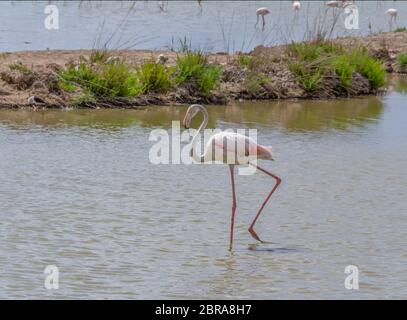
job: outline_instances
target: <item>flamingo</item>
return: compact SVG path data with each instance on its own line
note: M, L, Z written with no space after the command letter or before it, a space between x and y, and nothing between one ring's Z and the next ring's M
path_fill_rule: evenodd
M300 1L293 1L292 5L294 10L297 11L299 11L301 7L301 5Z
M328 7L337 8L341 6L340 1L328 1L324 4Z
M393 8L391 8L386 11L387 16L388 14L390 18L390 21L389 19L390 30L392 29L392 25L393 21L396 22L396 20L398 13L397 9Z
M236 201L234 169L236 165L250 165L273 178L276 182L272 189L261 206L250 225L248 230L252 237L256 240L264 243L257 234L254 229L255 224L267 203L282 181L281 178L251 162L258 159L269 160L274 160L271 152L271 148L258 144L252 139L246 136L232 132L220 132L213 135L207 143L203 154L199 155L194 150L199 139L201 131L205 129L209 118L207 110L204 106L197 104L193 104L188 109L183 120L183 124L186 129L189 129L191 121L197 114L202 113L204 117L202 122L198 130L192 139L191 144L190 155L197 163L205 163L217 161L228 164L230 170L232 193L232 209L230 233L229 251L231 251L233 246L233 234L235 217L235 213L237 206Z
M256 10L257 20L255 26L256 27L259 21L259 17L261 16L262 18L262 23L263 29L264 31L265 24L265 20L264 16L269 14L270 12L270 10L266 7L261 7Z

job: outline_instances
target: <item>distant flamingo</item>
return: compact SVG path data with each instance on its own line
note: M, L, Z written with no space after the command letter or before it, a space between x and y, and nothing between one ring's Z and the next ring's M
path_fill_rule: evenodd
M300 1L293 1L292 5L294 10L297 11L299 11L301 7L301 5Z
M201 155L197 155L195 151L196 144L200 138L201 131L205 129L209 118L207 110L204 106L198 104L194 104L189 107L182 123L187 130L190 126L191 120L199 113L203 114L204 118L198 130L191 141L191 146L190 155L197 163L204 163L216 161L222 162L229 165L231 177L232 193L233 198L232 207L229 250L232 250L233 244L233 234L236 206L236 201L234 171L235 165L243 165L247 164L252 166L276 180L276 183L261 206L251 224L248 230L253 238L261 242L263 242L254 230L254 226L265 206L281 182L281 178L277 176L251 162L258 159L269 160L273 160L270 147L263 146L258 144L252 139L246 136L232 132L220 132L213 135L206 144L205 152Z
M392 30L393 22L393 21L396 22L397 17L398 13L397 9L393 8L391 8L387 10L386 13L390 18L389 23L390 27L390 31Z
M270 12L270 10L266 7L261 7L256 10L257 20L255 26L256 27L259 22L259 18L261 15L262 19L262 27L264 31L265 24L265 20L264 16L269 14Z
M324 4L328 7L337 8L341 6L341 5L340 1L328 1Z

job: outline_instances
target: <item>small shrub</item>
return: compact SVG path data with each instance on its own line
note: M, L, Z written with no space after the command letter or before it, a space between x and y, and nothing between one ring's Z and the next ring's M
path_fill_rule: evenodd
M76 84L98 97L131 97L140 94L140 88L135 73L124 62L120 61L119 62L104 64L97 67L96 68L86 63L82 62L77 66L72 64L68 66L68 68L60 73L61 81Z
M301 86L303 87L306 92L313 92L318 88L322 81L325 71L321 68L316 68L313 66L302 61L300 62L291 61L288 65L289 69L296 77Z
M216 66L212 66L208 64L207 57L203 53L199 52L189 52L182 57L178 57L177 62L177 69L176 82L179 84L189 81L195 83L200 91L207 94L217 86L221 73L221 69Z
M353 73L356 71L368 79L373 88L377 88L385 84L386 71L382 63L378 60L371 56L365 48L359 48L351 51L347 51L342 47L335 45L332 42L320 41L315 42L297 43L293 43L288 47L292 57L288 63L290 71L295 75L300 83L306 91L311 92L318 88L320 83L328 72L334 72L340 79L341 86L349 88L352 84Z
M251 73L246 77L244 81L244 85L247 91L251 93L255 93L259 91L262 87L266 85L270 82L270 78L267 75L258 73Z
M24 74L28 75L33 73L33 71L32 70L25 66L21 63L13 63L9 65L9 69L12 71L17 71Z
M398 33L399 32L403 32L407 30L405 27L399 27L395 29L394 32Z
M314 42L292 43L289 47L291 54L295 56L298 60L305 61L312 61L317 59L323 56L328 54L332 55L336 55L342 53L342 48L336 45L331 42L321 41Z
M221 74L221 70L220 67L212 66L207 66L203 71L197 81L198 88L205 94L209 94L210 92L211 91L217 87L219 79Z
M238 56L238 62L239 66L244 67L249 67L250 64L252 60L252 56L248 55L246 55L242 54Z
M98 50L92 50L92 51L89 58L89 62L92 63L96 64L99 63L103 63L107 62L107 61L110 56L109 52L105 49L102 49Z
M82 95L75 97L71 100L72 105L77 106L82 106L90 104L94 104L98 101L97 100L93 94L89 92L84 92Z
M356 66L350 63L349 58L349 56L345 54L336 57L332 59L331 63L331 67L334 72L338 77L339 75L340 82L343 87L350 87L352 84L353 75L356 69Z
M404 67L407 66L407 53L402 53L397 56L397 63L400 67Z
M382 63L378 60L369 55L368 51L364 48L359 48L350 53L349 58L351 64L355 65L357 72L366 77L369 81L372 87L376 89L384 85L386 77L386 71Z
M172 82L171 77L174 72L174 68L167 69L161 64L157 63L153 61L149 61L142 64L137 73L137 76L142 93L155 92L165 92L172 86Z

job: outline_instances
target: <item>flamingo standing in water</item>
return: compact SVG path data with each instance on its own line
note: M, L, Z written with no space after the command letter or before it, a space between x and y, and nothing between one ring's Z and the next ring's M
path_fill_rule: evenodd
M301 6L301 5L300 1L293 1L292 5L294 10L296 11L296 12L300 10Z
M390 30L390 31L392 30L393 22L393 21L396 22L397 17L398 13L397 9L393 8L391 8L386 11L387 16L388 14L390 18L389 22Z
M197 114L202 113L204 117L202 122L198 130L191 141L191 146L190 155L197 163L206 163L216 161L222 162L229 165L231 177L232 195L232 208L229 249L231 252L233 245L233 235L236 206L235 182L234 171L235 165L250 165L256 168L262 172L275 179L276 183L262 204L251 224L248 230L253 238L263 243L255 231L254 226L265 206L281 182L281 178L251 162L258 159L269 160L273 160L271 148L257 144L254 140L246 136L232 132L220 132L213 135L206 144L205 152L201 155L196 154L195 149L197 143L200 138L201 131L205 129L209 118L207 110L204 106L198 104L194 104L189 107L183 120L183 124L186 129L189 129L191 121Z
M327 1L325 4L327 7L336 8L340 7L341 5L340 1L333 0L335 1Z
M261 7L256 10L257 20L255 26L256 27L259 22L259 18L261 15L262 19L262 28L264 31L265 23L265 19L264 17L270 13L270 10L266 7Z

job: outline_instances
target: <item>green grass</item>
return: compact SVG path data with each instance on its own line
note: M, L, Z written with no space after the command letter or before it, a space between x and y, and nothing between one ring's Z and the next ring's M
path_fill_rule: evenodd
M238 57L238 62L239 66L244 67L249 67L252 61L252 56L248 55L240 54Z
M299 61L314 61L322 56L331 55L337 55L343 52L342 48L328 41L327 42L323 41L318 41L314 42L293 43L289 45L289 49L292 55L296 57Z
M270 81L270 77L264 74L258 73L251 73L245 78L244 83L244 85L247 91L251 93L255 93L259 91L263 86L267 85Z
M407 66L407 53L402 53L397 56L397 63L400 67L404 67Z
M201 52L188 52L183 56L177 58L177 62L176 69L177 70L175 79L177 84L181 84L187 82L191 82L197 85L198 89L205 94L208 94L211 90L215 89L218 84L221 73L220 67L214 66L208 64L207 57Z
M384 85L386 81L386 71L382 63L378 60L372 57L368 52L366 48L359 48L352 51L349 55L349 63L355 65L356 69L361 75L366 77L369 81L371 86L376 89Z
M83 106L89 104L95 104L97 101L96 97L91 93L89 92L84 92L82 95L75 97L71 100L72 105L77 106Z
M345 54L343 54L333 58L330 63L330 66L337 76L339 76L340 82L343 87L350 87L352 84L353 75L356 70L356 66L351 63L349 63L349 56Z
M358 72L369 80L371 86L376 89L385 84L386 71L382 63L378 60L372 57L365 48L359 48L351 50L345 50L343 47L335 45L331 42L317 41L319 42L297 43L292 43L289 47L290 58L288 62L288 66L290 70L297 78L299 82L307 92L312 92L319 88L328 73L335 73L339 78L341 87L351 87L354 72Z
M104 49L98 49L96 50L92 50L92 51L89 58L89 62L92 63L98 64L99 63L106 63L110 56L108 50Z
M166 69L162 64L152 61L148 61L141 65L137 72L137 76L140 88L142 93L157 92L163 93L167 91L171 88L172 84L172 76L175 70L172 68Z
M303 61L298 62L296 61L289 61L288 64L289 70L296 76L297 80L306 92L312 92L319 88L324 76L325 72L322 68L314 68L311 64L307 64Z
M399 27L395 29L394 32L397 32L395 33L399 32L403 32L407 30L405 27Z
M165 66L152 60L147 61L136 68L119 59L109 59L109 55L103 51L99 52L94 51L89 59L80 58L79 64L70 63L67 68L59 73L60 78L59 87L65 91L74 92L79 88L87 92L97 98L105 97L114 98L128 98L152 92L160 93L164 93L171 89L176 81L180 83L191 80L195 82L202 92L208 93L215 87L220 76L220 69L208 65L204 56L199 54L187 53L187 59L179 59L179 67L166 68ZM174 75L177 69L177 76Z
M16 71L20 72L24 74L32 74L33 72L32 70L20 63L13 63L9 65L9 69L12 71Z
M97 97L132 97L141 93L141 90L137 80L136 73L132 70L124 62L120 61L119 62L104 64L97 67L91 67L93 66L82 61L78 66L72 65L68 66L68 68L60 73L62 84L66 86L66 83L75 84L88 91Z

